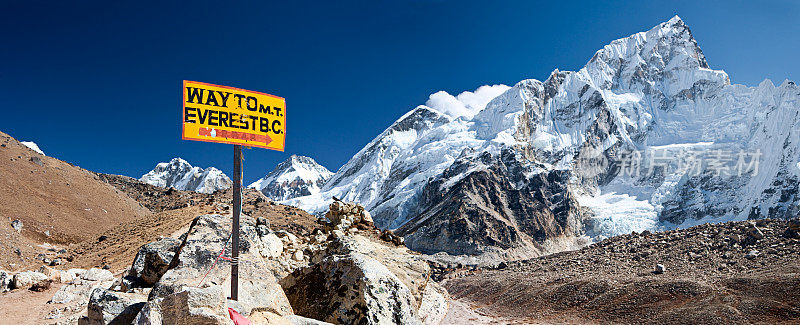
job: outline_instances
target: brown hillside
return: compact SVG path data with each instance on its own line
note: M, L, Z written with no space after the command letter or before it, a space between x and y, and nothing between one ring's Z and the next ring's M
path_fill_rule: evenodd
M98 235L67 248L67 254L48 254L53 258L63 258L70 257L70 261L60 268L76 267L80 268L101 267L109 267L116 273L129 265L142 245L155 241L162 237L176 237L186 231L192 220L199 215L210 213L230 215L231 211L232 192L230 189L208 194L157 187L126 176L98 174L101 180L115 187L155 213L147 216L124 222L101 233L103 240L98 240ZM297 208L273 203L257 190L245 189L243 195L243 213L254 218L263 217L268 219L272 228L276 230L285 230L297 235L308 236L317 225L315 217Z
M92 238L117 224L150 214L150 211L112 186L102 181L95 174L57 159L45 156L31 150L7 134L0 132L0 206L0 268L13 270L41 264L35 257L42 248L38 244L45 243L60 245L75 243ZM11 221L19 219L25 224L20 234L11 227Z

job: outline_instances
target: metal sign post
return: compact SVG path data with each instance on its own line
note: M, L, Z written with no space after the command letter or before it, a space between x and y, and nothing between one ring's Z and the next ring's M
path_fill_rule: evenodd
M238 266L239 246L240 216L242 204L241 194L242 170L242 150L241 145L234 145L234 158L233 201L232 239L232 257L233 261L231 269L231 300L238 300Z
M183 87L182 138L186 140L234 144L233 202L231 285L230 299L238 301L240 225L240 217L242 205L242 145L280 151L284 151L286 128L286 104L284 98L264 93L246 90L227 86L184 80Z

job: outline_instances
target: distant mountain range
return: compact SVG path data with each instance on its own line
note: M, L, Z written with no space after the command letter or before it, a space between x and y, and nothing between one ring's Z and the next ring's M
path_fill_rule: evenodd
M379 228L392 229L405 237L408 247L428 253L520 258L578 247L591 241L635 231L671 229L709 222L765 218L790 218L800 214L800 88L788 79L776 87L769 79L754 87L732 84L724 71L711 69L688 26L677 16L651 29L614 41L597 51L579 71L553 71L546 80L525 79L512 87L500 85L486 86L454 96L440 91L398 119L333 174L307 157L293 156L262 179L250 185L271 198L316 213L324 212L333 197L366 205ZM144 176L142 180L206 190L204 177L185 176L192 166L171 162ZM181 170L176 177L166 170Z
M677 16L648 30L614 41L597 51L580 71L553 71L546 80L523 80L512 87L486 86L454 97L441 91L403 116L363 148L326 182L319 193L284 201L314 213L323 211L333 197L365 204L380 227L398 230L411 248L429 252L478 255L491 253L512 257L561 250L593 240L635 231L672 229L701 223L764 217L787 218L798 215L800 167L800 88L788 79L777 86L768 80L755 87L733 85L725 71L711 69L688 26Z
M303 156L292 155L289 159L281 163L272 171L262 178L248 186L262 192L266 196L276 201L280 201L319 193L321 186L334 174L327 169L317 163L311 158ZM182 158L175 158L168 162L158 163L153 170L142 176L140 180L152 185L164 187L173 187L180 190L186 190L204 193L212 193L217 190L231 188L232 180L220 170L213 167L206 168L194 167Z
M230 178L217 168L211 167L204 169L190 165L188 162L180 158L174 158L168 162L158 163L154 169L141 177L140 180L146 183L157 186L166 187L173 187L180 190L189 190L204 193L212 193L218 190L226 189L232 187L232 182Z

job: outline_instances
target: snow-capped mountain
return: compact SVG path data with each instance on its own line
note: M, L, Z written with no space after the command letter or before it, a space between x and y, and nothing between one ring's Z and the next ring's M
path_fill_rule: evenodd
M271 199L280 201L319 193L321 188L324 184L333 174L332 172L309 157L293 155L290 158L282 162L272 171L262 178L248 186L258 190Z
M146 183L157 186L166 187L173 187L180 190L187 190L210 194L216 191L230 188L233 185L231 179L218 169L211 167L204 169L192 166L186 161L180 158L173 158L169 163L164 162L157 164L154 169L141 177L140 180Z
M538 250L548 243L548 236L601 238L636 231L684 227L703 222L767 217L784 218L798 216L800 168L800 88L789 80L776 86L768 80L755 87L731 84L725 71L711 69L687 25L677 16L651 29L613 42L598 51L580 71L555 71L544 81L526 79L511 87L486 87L454 97L441 92L431 95L431 100L405 114L360 151L325 184L320 193L285 201L315 213L322 210L333 196L366 205L379 227L400 230L408 239L425 238L424 252L481 253L470 244L486 236L493 239L484 244L507 249L526 237L534 238ZM560 191L564 199L553 201L544 196ZM489 185L507 189L502 193L486 193ZM491 235L500 224L505 230L504 236ZM474 237L452 234L465 231ZM488 203L494 212L481 208ZM519 191L533 191L533 197ZM548 184L541 194L541 184Z

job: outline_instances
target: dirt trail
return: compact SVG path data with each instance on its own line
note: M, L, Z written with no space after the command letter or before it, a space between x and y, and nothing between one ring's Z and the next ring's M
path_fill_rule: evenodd
M54 284L50 289L42 292L36 292L28 290L16 290L4 293L0 293L0 324L28 325L37 325L42 324L42 320L46 318L51 309L47 303L60 288L62 284Z

